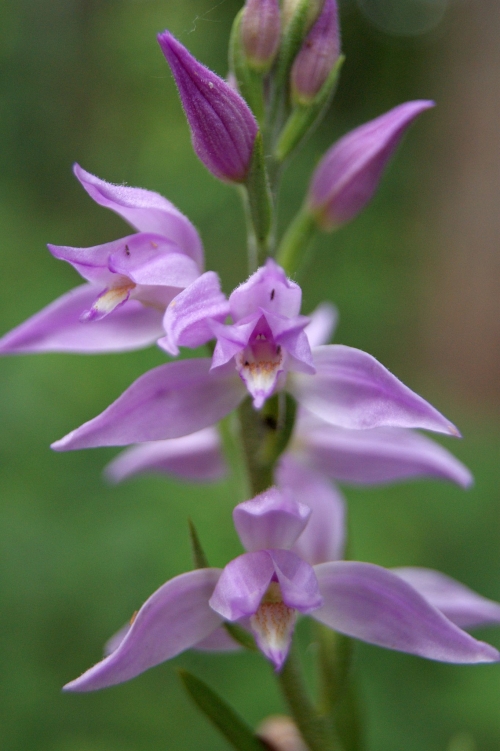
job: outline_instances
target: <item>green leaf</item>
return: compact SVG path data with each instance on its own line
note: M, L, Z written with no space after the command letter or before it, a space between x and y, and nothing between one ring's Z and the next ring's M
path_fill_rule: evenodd
M236 623L228 622L224 622L223 626L224 626L226 630L235 641L243 647L251 651L257 651L257 648L255 640L251 634Z
M185 670L179 669L179 676L187 692L198 707L218 729L233 747L239 751L262 751L266 748L256 736L251 728L222 698L200 679Z
M210 568L208 560L203 549L196 529L190 517L188 520L190 539L195 568Z
M297 104L293 109L278 140L275 152L275 157L278 162L283 162L302 142L312 131L322 119L332 99L336 89L340 73L345 57L341 55L331 71L326 81L314 99L307 105Z

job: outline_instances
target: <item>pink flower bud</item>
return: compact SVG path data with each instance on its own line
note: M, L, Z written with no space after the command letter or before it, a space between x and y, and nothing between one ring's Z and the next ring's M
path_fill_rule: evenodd
M432 101L418 100L400 105L381 116L355 129L342 138L329 149L314 172L310 186L307 201L309 211L314 215L322 229L331 230L353 219L365 206L373 196L377 188L384 169L410 124L420 113L434 105Z
M309 33L303 44L301 49L294 62L291 73L292 98L302 104L310 103L325 83L340 54L340 39L337 3L333 0L325 0L321 13Z
M247 0L241 22L241 36L244 51L251 67L259 71L265 72L271 67L279 47L281 30L280 15L280 9L278 0Z
M169 32L165 32L157 36L160 46L171 68L191 131L193 147L198 157L213 174L221 180L233 182L244 182L250 166L258 126L254 116L245 101L228 83L197 61Z

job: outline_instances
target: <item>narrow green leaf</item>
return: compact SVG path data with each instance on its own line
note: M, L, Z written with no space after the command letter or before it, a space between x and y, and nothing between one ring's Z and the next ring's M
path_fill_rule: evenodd
M233 639L243 647L251 651L257 651L255 640L251 634L236 623L224 622L224 627Z
M308 105L298 104L294 107L279 138L275 152L275 157L278 162L283 162L302 142L314 129L323 117L331 101L336 89L340 73L345 57L341 55L331 71L326 81L316 96Z
M209 568L208 560L203 549L197 532L193 522L190 518L188 518L189 532L192 552L195 568Z
M217 693L201 680L187 671L180 668L179 676L187 692L198 707L218 729L237 751L264 751L265 745L256 737L251 728Z

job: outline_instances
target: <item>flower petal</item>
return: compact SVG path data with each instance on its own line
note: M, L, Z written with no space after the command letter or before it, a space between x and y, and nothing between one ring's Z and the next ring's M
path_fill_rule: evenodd
M426 437L412 431L400 428L375 428L368 430L351 430L331 425L315 419L302 429L299 421L296 432L297 438L295 450L305 463L332 478L344 482L359 484L378 484L418 477L433 477L452 481L465 488L472 484L473 478L468 469L443 447Z
M226 652L237 651L242 649L241 645L232 638L226 629L222 626L220 626L207 637L195 645L194 649L201 651L221 651Z
M244 617L253 615L257 610L274 574L274 566L273 561L267 551L257 551L244 554L231 561L224 569L218 581L210 601L210 606L226 620L234 621Z
M319 417L335 425L353 429L365 429L384 426L426 429L458 436L459 432L450 422L426 401L402 383L374 358L363 351L342 345L326 345L315 349L313 353L317 374L311 377L298 373L289 378L289 389L302 405Z
M158 343L161 347L174 356L179 354L179 346L195 348L215 337L209 322L213 320L222 322L229 313L229 304L221 290L219 277L215 272L209 271L201 276L175 298L166 310L163 322L166 334Z
M221 619L207 604L220 575L220 569L199 569L176 577L159 588L142 606L128 632L119 645L109 656L63 688L68 691L91 691L122 683L192 647L207 637L220 625Z
M238 504L233 511L233 518L236 530L245 549L250 552L271 548L290 548L304 529L311 513L309 508L293 499L290 491L280 491L277 487L272 487L248 501Z
M125 392L102 413L52 445L55 450L68 450L113 445L117 446L140 442L177 438L197 431L214 424L236 407L246 394L245 388L233 370L220 369L214 373L210 373L210 359L185 360L160 366L148 372L135 381Z
M100 205L111 209L140 232L153 232L162 235L180 246L184 252L192 258L201 270L203 269L203 248L198 233L194 226L173 204L158 193L143 189L111 184L87 172L75 163L73 172L81 184L93 200Z
M265 265L261 267L244 282L233 291L229 299L231 314L235 322L254 314L261 309L287 318L298 316L301 306L302 292L299 285L287 278L283 269L272 259L268 259Z
M161 312L152 308L147 308L135 300L129 300L123 305L115 309L111 315L92 323L82 323L80 319L83 312L91 308L96 298L98 290L93 285L85 284L70 291L9 332L0 339L0 354L47 352L62 352L91 353L128 351L146 347L154 343L163 333Z
M134 475L145 473L157 473L171 475L185 480L207 482L218 480L226 474L227 469L221 449L218 431L210 427L187 436L137 445L119 454L105 469L105 476L112 482L120 482Z
M426 600L412 587L395 574L372 564L356 562L341 561L320 564L314 568L325 602L324 606L312 614L314 618L334 629L349 636L380 646L444 662L459 663L491 662L500 660L500 653L490 645L476 640L456 626Z
M320 304L308 317L310 321L305 330L311 348L327 344L333 336L338 320L338 312L337 308L329 303L325 302Z
M500 604L481 596L469 588L440 572L429 569L416 567L392 568L393 573L400 577L415 589L433 606L439 610L450 620L461 628L468 628L500 624Z
M292 551L284 550L269 550L268 552L274 564L276 576L280 586L284 603L289 607L295 609L304 614L310 613L323 605L323 598L320 592L315 572L311 565L302 559Z
M293 547L293 551L311 565L341 559L343 555L345 542L345 517L346 513L345 502L339 490L320 474L303 465L287 452L281 459L276 472L277 481L280 487L288 488L299 501L309 507L312 512L307 525Z

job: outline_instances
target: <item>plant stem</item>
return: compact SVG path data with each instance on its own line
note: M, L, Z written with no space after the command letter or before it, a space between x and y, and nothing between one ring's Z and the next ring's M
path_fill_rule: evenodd
M281 671L277 676L280 687L288 705L295 723L310 751L338 751L329 732L328 722L318 715L311 701L302 676L295 648L292 644L288 657Z
M299 267L309 244L313 237L316 230L316 224L312 215L302 208L295 217L284 236L279 247L277 255L277 261L284 269L287 274L291 275L295 273Z
M255 495L261 493L274 483L274 469L277 461L287 446L293 431L296 412L296 404L292 397L284 392L280 392L267 400L263 408L258 411L254 409L250 398L246 399L239 408L240 434L251 491Z

